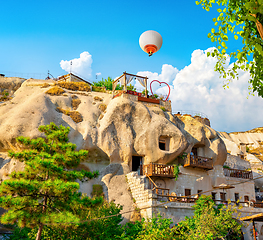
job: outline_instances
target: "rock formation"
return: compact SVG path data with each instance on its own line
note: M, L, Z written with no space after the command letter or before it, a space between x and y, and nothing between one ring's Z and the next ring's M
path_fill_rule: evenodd
M226 155L224 144L213 129L189 116L175 117L170 112L165 112L157 107L148 107L140 102L136 102L120 97L112 99L112 95L107 93L92 92L84 93L80 91L71 91L64 89L64 94L51 96L46 94L47 90L52 88L54 83L50 80L48 81L29 79L23 83L21 87L16 91L12 100L0 103L0 151L17 148L15 138L21 135L33 138L37 137L41 135L38 130L38 126L48 124L52 122L59 125L69 126L71 129L69 137L71 142L76 143L79 149L87 149L91 152L88 161L115 163L124 163L129 164L132 155L137 155L144 156L144 160L146 164L152 162L167 163L171 163L174 159L185 151L189 152L194 145L203 145L206 157L212 157L215 165L223 165ZM73 99L79 99L79 104L76 109L84 121L78 122L74 122L70 114L64 114L66 110L70 113L73 109L72 105ZM162 151L158 146L161 135L169 139L169 151ZM42 88L44 83L50 86ZM62 113L60 109L64 109Z
M145 164L152 163L173 164L174 160L185 152L189 154L193 147L200 147L203 155L213 159L214 166L222 166L225 162L227 153L224 143L218 135L216 131L191 116L176 116L164 111L157 106L131 100L121 96L113 99L111 93L79 91L58 88L54 80L42 80L30 79L23 82L21 86L14 94L11 100L0 103L0 153L5 154L8 149L19 150L20 146L16 143L15 138L22 135L32 138L42 136L38 129L39 125L45 125L53 122L58 125L69 126L71 130L69 136L69 140L77 145L78 149L89 149L88 159L80 167L90 171L97 170L101 172L100 180L104 183L104 191L110 200L116 200L116 203L133 202L127 191L125 183L120 188L116 188L116 183L125 181L125 174L131 171L130 165L132 160L132 156L143 156ZM14 160L10 161L7 156L3 155L2 161L4 165L0 171L0 178L5 179L10 172L15 169L20 169L24 166L18 164L15 168ZM91 193L91 185L98 180L92 180L89 185L81 185L81 191ZM160 149L159 142L161 138L166 139L168 147L165 151ZM131 210L128 206L124 210Z

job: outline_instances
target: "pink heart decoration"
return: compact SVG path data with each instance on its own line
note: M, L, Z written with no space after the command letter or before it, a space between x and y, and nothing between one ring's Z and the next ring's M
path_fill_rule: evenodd
M169 91L166 99L164 100L167 101L168 100L170 93L170 86L165 82L161 82L157 80L152 80L154 81L151 81L150 85L150 89L153 96L154 95L152 91L152 87L151 86L153 82L157 82L161 85L162 84L166 84L168 87Z

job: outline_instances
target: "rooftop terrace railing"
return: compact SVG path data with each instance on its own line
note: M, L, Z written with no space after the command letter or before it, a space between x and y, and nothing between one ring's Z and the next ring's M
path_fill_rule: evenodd
M245 179L253 179L253 175L252 171L243 170L233 169L224 168L224 175L228 177L242 178Z
M143 165L143 175L147 175L151 177L157 177L155 176L162 177L166 177L173 178L174 176L174 166L159 164L153 163L149 163L151 164Z
M213 169L213 162L212 158L197 156L188 154L186 160L185 158L184 167L196 167L205 169L209 170Z

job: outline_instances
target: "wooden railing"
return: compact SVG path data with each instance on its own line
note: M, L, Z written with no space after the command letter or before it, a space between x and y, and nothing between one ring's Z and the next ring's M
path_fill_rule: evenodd
M213 162L211 158L198 156L188 154L186 159L185 160L184 167L196 167L206 169L213 169Z
M228 177L242 178L247 179L253 179L253 176L252 171L240 170L236 169L232 169L224 168L224 175Z
M174 167L169 165L158 164L154 163L149 163L151 164L143 165L143 175L153 176L166 177L173 178L174 176Z
M257 208L263 208L263 203L261 202L262 203L255 202L257 203L250 204L250 206Z
M150 188L153 192L154 193L158 195L156 196L169 196L169 189L165 188L158 187L154 181L152 180L150 176L146 174L147 178L148 176L149 182L149 190Z

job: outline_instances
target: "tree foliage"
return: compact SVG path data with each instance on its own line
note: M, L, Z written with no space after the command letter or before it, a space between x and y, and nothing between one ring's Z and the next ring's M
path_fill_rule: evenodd
M10 151L9 156L17 159L25 164L25 171L15 171L11 173L8 180L3 181L0 187L0 206L8 211L0 217L1 223L8 224L12 224L16 223L19 227L26 227L33 228L38 227L38 235L37 239L39 239L44 225L48 223L57 223L80 222L83 209L102 203L102 198L91 198L82 196L78 191L80 186L75 180L86 181L98 176L98 172L92 173L84 170L79 171L71 170L79 165L80 161L84 160L89 152L85 150L76 151L76 145L68 142L69 127L57 126L52 122L50 125L40 126L39 131L44 133L47 137L43 138L32 139L25 137L17 137L17 142L24 147L24 150L17 152Z
M116 206L113 202L109 203L105 201L104 204L98 206L94 208L86 208L82 207L81 215L80 218L85 220L78 224L68 224L64 225L62 224L46 225L43 227L41 239L44 240L62 239L63 240L87 240L85 239L109 240L114 239L116 235L120 235L122 230L120 223L122 219L121 215L119 214L122 208L120 206ZM10 226L13 227L13 235L6 234L4 238L6 240L31 240L35 239L37 234L38 230L37 228L29 229L31 228L20 228L16 226ZM109 218L97 219L111 215L117 215Z
M106 78L108 79L103 79L97 82L93 82L93 85L97 87L106 87L107 90L112 90L112 84L114 80L115 79L113 79L110 77ZM119 84L117 85L115 90L122 90L122 88Z
M262 41L263 33L263 29L262 25L263 21L263 0L200 0L195 3L200 4L205 10L209 11L213 4L217 4L219 7L217 10L219 14L213 19L215 27L211 29L211 33L208 33L208 37L217 44L217 49L207 53L208 56L217 57L217 62L215 68L226 80L226 85L228 85L231 79L238 78L238 69L249 71L251 77L249 81L251 83L252 91L257 92L259 96L263 97L263 71L262 67L263 61L263 39ZM237 49L233 51L228 51L227 42L230 37L234 38L236 40L241 36L243 45L242 49ZM235 60L232 68L225 69L225 63L227 58L227 54Z
M122 231L123 231L121 235L120 236L116 236L116 239L129 240L166 240L173 239L172 236L172 230L169 226L173 223L171 219L163 218L159 215L158 216L148 220L142 219L141 221L137 221L134 223L127 223L127 224L123 226Z
M186 217L187 220L179 222L177 226L174 229L174 237L181 240L194 239L204 239L208 240L219 239L227 239L232 240L237 239L241 239L241 229L242 225L235 219L234 220L233 215L236 211L236 206L232 207L229 204L227 207L221 204L221 205L216 206L214 202L211 198L211 196L202 195L196 202L194 206L194 217Z

